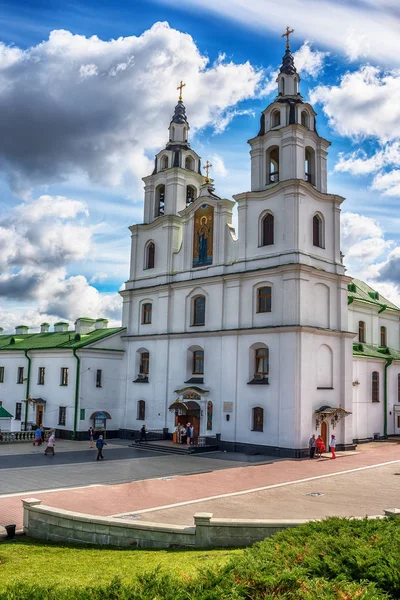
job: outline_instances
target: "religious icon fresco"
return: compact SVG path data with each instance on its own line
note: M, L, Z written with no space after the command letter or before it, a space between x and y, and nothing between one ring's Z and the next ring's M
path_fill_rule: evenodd
M210 205L204 204L195 212L194 219L194 230L193 253L193 267L212 265L213 249L213 222L214 208Z

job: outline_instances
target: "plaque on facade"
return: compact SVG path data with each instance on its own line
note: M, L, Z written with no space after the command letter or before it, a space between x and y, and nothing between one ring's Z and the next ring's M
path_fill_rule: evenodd
M223 405L223 412L229 413L233 412L233 402L224 402Z

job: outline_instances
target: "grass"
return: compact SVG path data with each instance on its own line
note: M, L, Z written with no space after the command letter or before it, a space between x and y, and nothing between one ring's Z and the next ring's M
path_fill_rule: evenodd
M180 578L192 577L200 570L211 566L217 568L225 566L231 557L242 555L242 550L146 550L110 549L106 547L79 546L66 544L62 546L46 542L41 542L19 537L15 541L0 544L0 581L2 585L14 583L39 583L45 585L54 585L67 586L71 584L71 573L75 586L83 586L109 583L115 576L123 582L133 581L134 577L159 568L161 573L172 573Z

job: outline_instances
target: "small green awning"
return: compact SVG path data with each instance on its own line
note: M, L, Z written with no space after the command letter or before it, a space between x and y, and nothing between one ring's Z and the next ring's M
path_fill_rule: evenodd
M13 418L13 414L12 416L4 407L0 406L0 418Z

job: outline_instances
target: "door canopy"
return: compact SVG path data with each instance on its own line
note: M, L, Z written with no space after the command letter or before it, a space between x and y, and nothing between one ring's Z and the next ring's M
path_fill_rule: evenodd
M318 427L320 423L326 420L330 419L331 424L334 429L336 425L341 419L346 417L352 413L343 409L339 404L339 408L335 408L328 406L322 406L315 411L316 417L316 426Z

